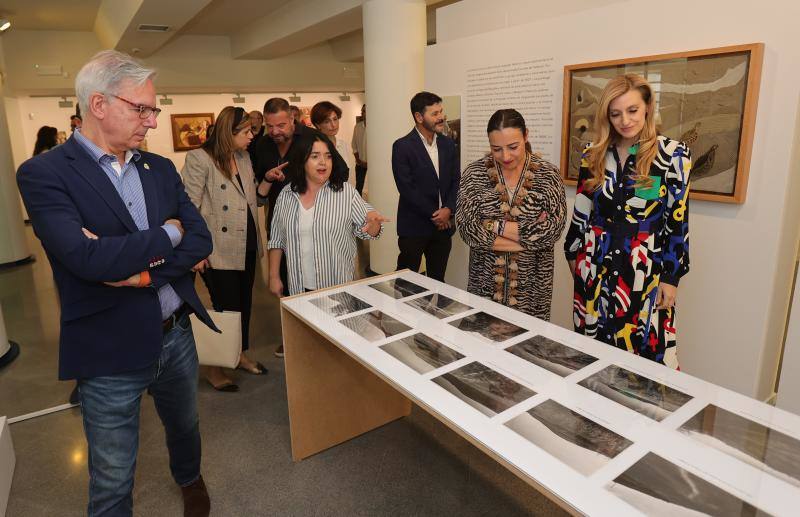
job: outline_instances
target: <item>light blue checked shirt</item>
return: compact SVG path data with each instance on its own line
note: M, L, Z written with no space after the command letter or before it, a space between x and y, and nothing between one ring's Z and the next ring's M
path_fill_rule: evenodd
M138 161L141 157L139 150L127 150L125 157L125 164L119 165L116 156L106 153L91 141L82 135L79 129L75 129L74 134L77 141L89 154L105 173L114 186L123 201L139 230L146 230L150 228L147 218L146 202L138 171L133 161ZM170 284L166 284L157 290L161 308L162 320L166 319L176 311L183 303L181 299ZM180 244L182 237L179 230L173 224L166 224L160 227L165 230L174 248Z

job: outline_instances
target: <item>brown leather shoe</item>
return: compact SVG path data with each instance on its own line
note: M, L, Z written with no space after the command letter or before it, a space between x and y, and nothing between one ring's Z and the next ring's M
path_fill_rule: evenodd
M184 505L184 517L208 517L210 512L210 499L205 485L202 476L196 481L187 487L181 487Z

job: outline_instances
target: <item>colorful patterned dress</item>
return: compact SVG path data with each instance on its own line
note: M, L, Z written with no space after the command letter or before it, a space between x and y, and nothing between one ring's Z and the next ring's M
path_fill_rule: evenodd
M480 159L470 164L462 173L457 203L456 222L462 238L470 248L468 292L488 298L541 319L549 321L554 267L554 247L566 224L566 204L563 183L557 168L552 164L534 155L528 155L528 169L521 175L518 185L506 185L502 176L497 170L491 158ZM497 252L491 249L497 234L485 227L486 221L496 221L501 219L514 220L519 224L520 245L525 249L518 253ZM516 202L505 203L500 197L507 186Z
M622 168L615 146L611 146L606 156L604 185L592 192L583 189L584 181L590 177L586 147L582 158L574 211L564 248L567 260L576 260L573 314L575 331L677 369L678 365L675 332L675 309L654 309L660 281L676 286L689 269L688 212L689 175L691 165L690 151L684 143L659 136L657 156L649 170L653 183L651 188L636 188L630 175L635 173L635 155L631 155Z

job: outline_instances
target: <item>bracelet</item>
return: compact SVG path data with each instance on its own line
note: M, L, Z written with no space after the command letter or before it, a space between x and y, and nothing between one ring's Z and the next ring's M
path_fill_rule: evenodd
M141 288L149 286L151 283L151 279L149 271L144 271L140 273L139 284L138 282L137 288Z
M504 220L499 221L499 222L497 234L500 236L502 236L503 235L506 222L505 220Z

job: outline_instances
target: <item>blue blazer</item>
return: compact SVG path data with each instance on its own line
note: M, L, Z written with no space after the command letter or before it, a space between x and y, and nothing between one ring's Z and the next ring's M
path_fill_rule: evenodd
M89 378L145 368L158 360L163 337L161 311L156 289L168 282L205 324L217 330L197 296L191 267L211 253L212 239L204 221L185 193L180 177L171 161L144 151L136 163L145 197L150 229L140 232L112 183L100 167L73 137L64 144L24 162L17 172L17 181L35 233L41 241L51 265L61 307L59 379ZM123 280L146 269L150 272L153 288L118 288L107 286L102 282ZM173 250L168 234L160 227L169 218L180 219L185 231L180 245ZM91 240L82 235L82 226L98 236L99 240Z
M458 158L453 140L440 134L436 137L439 156L439 175L438 178L429 155L416 129L412 129L410 133L394 142L392 150L392 170L399 194L397 217L397 232L399 237L419 237L432 235L437 229L431 220L432 214L440 208L439 199L441 194L442 206L447 207L455 214L460 177ZM451 236L455 230L454 224L449 231Z

